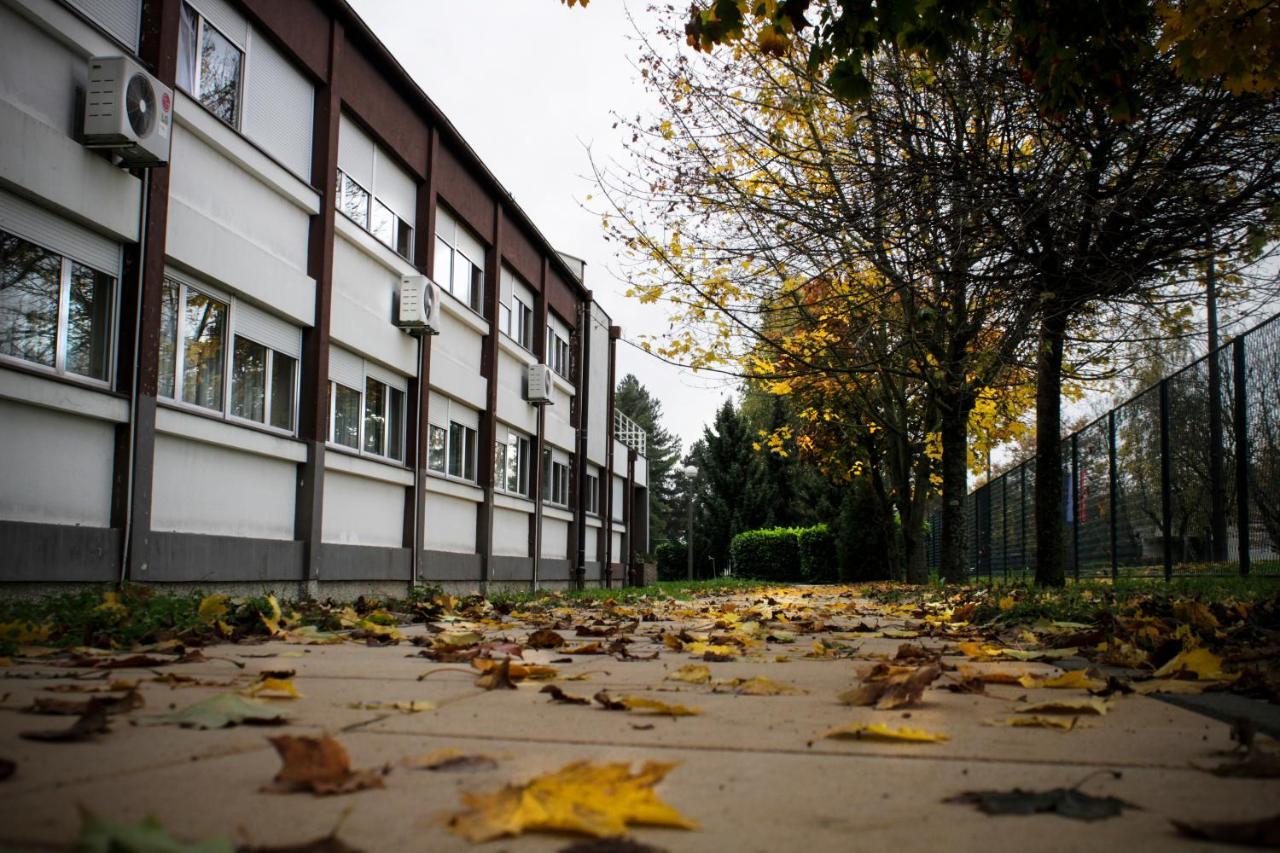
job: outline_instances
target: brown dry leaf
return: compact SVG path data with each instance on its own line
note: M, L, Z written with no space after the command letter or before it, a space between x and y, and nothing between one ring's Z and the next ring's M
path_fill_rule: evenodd
M696 829L698 825L658 798L653 789L676 765L648 761L636 774L624 763L596 765L584 761L570 764L556 772L541 775L522 785L512 785L489 794L463 793L464 811L451 817L448 824L454 832L473 842L481 842L531 831L571 832L598 837L619 836L632 824Z
M1077 717L1052 717L1037 715L1029 715L1027 716L1014 716L987 721L987 725L996 726L1046 728L1065 730L1074 730L1077 721Z
M761 676L748 679L735 679L725 682L721 682L717 685L717 689L721 686L730 687L735 694L742 695L758 696L801 695L808 692L797 687L776 682L766 677Z
M607 710L616 711L632 711L647 712L675 717L699 715L703 712L698 708L666 703L656 700L633 696L613 697L606 691L598 691L593 698Z
M930 664L914 669L878 664L866 677L863 684L842 694L838 698L842 704L860 706L874 705L877 710L888 710L913 704L921 700L924 689L941 675L941 668L936 664ZM903 669L907 672L894 671Z
M676 634L664 633L662 637L663 642L666 647L674 651L681 651L684 647L684 643Z
M1134 693L1141 695L1162 694L1191 695L1201 694L1211 687L1215 686L1215 682L1183 679L1177 678L1158 678L1141 681L1133 681L1128 685Z
M535 631L528 638L526 644L529 648L538 649L557 649L565 645L565 640L563 636L556 632L550 629L543 628Z
M84 713L67 728L52 730L25 731L20 734L21 738L49 742L78 742L93 739L96 735L110 731L108 719L109 700L95 697L90 699Z
M822 739L851 739L924 743L942 742L950 739L947 735L908 727L891 727L882 723L852 723L835 727L823 734Z
M543 686L539 692L550 694L553 702L588 706L592 703L589 698L577 696L565 693L561 688L553 684L548 684Z
M400 764L409 769L443 772L474 772L491 770L497 767L497 761L490 756L479 754L467 754L455 748L445 748L425 755L403 758Z
M283 735L269 738L282 760L282 766L274 778L272 784L262 788L263 792L280 793L309 791L318 795L345 794L365 789L383 787L383 773L377 769L352 770L347 752L340 742L328 735L318 737Z
M504 659L497 666L489 668L476 679L475 685L485 690L504 689L518 689L511 677L511 664L510 659Z
M563 653L569 655L599 655L607 653L604 647L600 642L596 641L577 646L573 648L564 649Z
M348 703L347 708L359 710L392 710L409 714L430 711L436 708L435 703L427 700L405 700L403 701L381 701Z
M731 660L736 657L739 652L739 646L728 644L715 644L707 642L690 642L684 644L684 650L693 655L706 658L709 654L714 659L726 659Z
M957 670L959 676L964 680L977 680L990 684L1004 684L1017 685L1030 688L1039 685L1039 678L1029 671L1016 671L985 669L985 670L961 665Z
M687 664L667 675L665 680L680 681L693 684L705 684L710 682L712 675L709 667L699 664Z
M31 706L23 710L28 713L54 715L71 715L80 716L89 712L91 703L98 702L106 714L124 713L142 707L144 703L142 695L134 688L120 697L107 696L80 700L72 700L43 697L35 697Z
M506 659L474 658L470 663L472 667L484 673L491 672L496 669L505 666L508 678L512 681L518 682L526 679L535 680L549 680L555 678L558 674L558 670L552 666L536 664L519 663Z
M1056 714L1089 715L1104 716L1110 708L1107 702L1097 697L1053 700L1034 703L1023 703L1013 708L1015 712L1021 714Z

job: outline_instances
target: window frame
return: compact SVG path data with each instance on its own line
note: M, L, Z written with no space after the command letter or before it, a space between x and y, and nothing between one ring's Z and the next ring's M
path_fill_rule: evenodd
M432 393L431 414L427 422L428 433L427 470L430 475L470 485L478 485L481 460L479 456L479 430L454 417L450 407L458 405L472 412L476 411L451 398L440 396ZM456 426L463 438L463 445L460 458L460 473L452 473L451 462L454 445L453 431ZM436 431L443 433L442 452L443 466L438 468L431 464L431 442ZM435 405L435 400L440 400L444 405L438 409ZM465 476L470 466L472 477Z
M184 0L181 5L189 10L195 19L195 42L193 49L191 77L192 91L186 92L194 101L225 125L240 133L243 121L244 109L245 81L247 77L247 48L241 46L224 31L210 20L194 6ZM235 96L235 122L229 122L205 104L200 94L201 72L201 58L204 39L204 25L213 29L234 48L240 53L240 64Z
M451 239L440 232L440 219L436 219L434 236L435 245L431 268L432 278L441 290L447 292L473 313L482 318L487 320L483 312L484 276L485 272L484 268L459 247L456 235ZM459 255L466 260L471 270L469 295L460 295L453 290L454 271L456 264L454 255ZM448 211L448 220L453 223L455 231L465 227L452 212ZM443 264L446 268L442 270L437 269Z
M529 463L533 447L531 438L506 426L500 426L499 435L495 440L495 490L510 495L531 500L532 482ZM508 456L513 450L516 454L517 482L517 489L510 488L508 474ZM501 455L497 452L499 447L503 449Z
M572 368L571 349L569 341L560 334L551 323L547 324L547 347L546 362L556 374L567 381L572 382L571 373Z
M570 473L572 469L573 461L571 455L568 463L557 461L551 448L544 448L543 459L543 491L541 499L545 504L565 509L569 509L571 492L570 485Z
M0 232L42 250L59 259L55 339L54 337L54 364L49 366L14 355L0 354L0 366L18 366L50 376L106 390L114 389L118 352L118 337L120 305L120 270L112 272L69 256L47 245L0 227ZM107 276L112 284L108 300L110 312L105 333L107 342L106 353L106 377L101 379L65 369L72 279L72 267L76 264Z
M177 288L176 318L174 333L174 361L173 396L168 396L157 389L157 399L164 405L224 421L231 424L263 430L279 436L293 438L297 436L300 399L301 357L279 350L249 334L240 331L237 326L238 300L213 289L195 284L166 272L162 280L162 287L171 284ZM183 400L183 380L185 309L187 293L192 290L211 300L223 304L227 312L226 329L221 359L225 380L221 395L221 409L213 409ZM259 421L233 413L233 387L235 383L235 342L239 337L264 348L267 353L263 391L264 421ZM289 406L290 428L286 429L272 424L272 395L276 354L292 361L292 392Z
M407 436L408 393L406 388L399 388L370 373L366 361L362 358L362 387L358 389L331 377L328 382L327 421L325 436L326 446L341 452L393 465L406 466ZM357 434L355 447L340 443L336 440L337 386L356 392L358 396ZM384 454L366 449L367 432L366 425L367 418L368 386L371 381L383 386L385 393L382 409ZM391 416L394 394L401 394L401 407L399 424L393 424ZM399 458L391 454L390 438L393 427L398 433Z
M600 516L599 495L600 478L599 473L593 473L589 471L586 473L587 485L586 493L584 496L584 511L588 514L596 516Z
M409 263L413 263L416 227L407 223L403 218L378 197L374 188L367 188L340 167L336 167L335 210L370 235L376 241ZM396 246L384 240L373 229L374 205L380 205L391 216L392 222L393 240L398 240L402 229L407 230L407 254L400 252ZM348 213L343 204L345 182L349 182L364 192L367 198L365 209L365 219L363 223L355 219ZM375 144L375 165L380 155L376 142Z

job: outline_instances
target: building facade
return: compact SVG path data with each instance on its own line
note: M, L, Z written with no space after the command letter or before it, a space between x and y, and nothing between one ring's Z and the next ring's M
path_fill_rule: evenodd
M126 580L178 584L298 584L305 590L371 589L417 582L457 585L594 585L620 581L647 538L646 468L641 437L612 409L618 329L585 286L583 262L555 250L435 106L343 0L0 0L0 431L0 580L29 584ZM174 91L168 164L135 170L81 143L89 58L127 56ZM442 294L438 335L414 335L392 323L401 276L429 275ZM527 365L551 367L551 406L527 402Z

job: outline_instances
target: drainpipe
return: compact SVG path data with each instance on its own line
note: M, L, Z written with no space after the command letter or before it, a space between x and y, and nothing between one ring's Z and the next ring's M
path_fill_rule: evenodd
M145 262L147 243L147 221L151 176L150 168L144 171L139 223L139 260L137 272L137 286L132 367L133 375L131 389L128 422L128 457L125 513L120 554L120 573L118 582L121 586L125 583L128 569L129 551L133 520L134 464L136 437L137 409L140 380L139 361L141 346L141 323L143 307Z

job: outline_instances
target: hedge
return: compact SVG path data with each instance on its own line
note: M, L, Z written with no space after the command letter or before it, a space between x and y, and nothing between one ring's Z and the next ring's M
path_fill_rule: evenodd
M735 576L772 581L800 581L799 566L799 544L796 528L774 528L748 531L738 534L731 540L730 550Z
M686 579L688 570L686 545L682 542L676 541L667 541L658 545L656 549L656 556L658 576L659 581L682 580Z
M834 583L840 579L840 575L835 536L826 524L819 524L812 527L795 530L798 545L800 577L808 583Z

